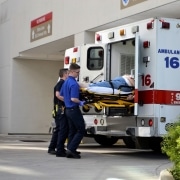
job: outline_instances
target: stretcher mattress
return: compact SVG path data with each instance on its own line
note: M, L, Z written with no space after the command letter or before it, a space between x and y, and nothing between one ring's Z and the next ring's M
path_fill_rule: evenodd
M112 95L112 94L116 95L123 94L130 94L133 92L127 92L121 91L117 89L114 89L106 87L99 87L94 86L92 87L84 88L84 90L88 90L86 91L98 94L103 94L108 95L106 94Z

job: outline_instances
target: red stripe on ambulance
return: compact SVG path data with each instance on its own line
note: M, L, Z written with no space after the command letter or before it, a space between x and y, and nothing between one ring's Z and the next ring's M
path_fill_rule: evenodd
M139 91L135 90L135 102L143 105L144 104L161 104L176 105L180 105L180 91L163 90L151 90Z

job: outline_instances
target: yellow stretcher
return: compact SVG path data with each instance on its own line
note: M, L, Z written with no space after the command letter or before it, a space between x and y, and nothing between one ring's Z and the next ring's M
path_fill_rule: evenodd
M85 105L83 107L84 110L86 110L90 109L91 106L93 106L95 107L97 111L101 111L102 109L106 107L113 108L124 108L128 109L129 113L131 113L131 109L134 107L134 103L133 101L129 101L127 100L127 96L131 94L134 94L134 91L131 92L127 94L122 94L120 90L119 93L120 94L102 94L91 92L84 88L81 88L80 92L80 96L81 100L86 101Z

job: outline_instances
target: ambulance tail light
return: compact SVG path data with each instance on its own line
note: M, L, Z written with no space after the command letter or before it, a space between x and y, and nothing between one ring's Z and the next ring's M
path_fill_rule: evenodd
M76 61L77 63L76 58L72 58L72 63L76 63Z
M150 42L148 41L144 41L143 44L144 49L145 48L149 48L150 46Z
M119 33L120 33L120 36L122 36L126 35L126 33L125 29L121 29Z
M101 41L101 35L97 34L96 35L96 41Z
M148 23L147 24L147 29L153 29L154 27L154 23L152 22Z
M78 52L78 48L76 46L74 49L73 47L73 52Z
M153 125L153 120L151 119L150 118L148 123L151 128Z
M108 34L108 38L111 39L115 38L114 37L114 32L109 32Z
M131 30L134 35L136 32L139 32L139 26L133 26Z
M166 22L162 22L162 29L170 29L170 23Z
M141 126L144 126L145 124L145 120L143 118L141 121Z
M162 24L161 28L164 29L170 29L170 23L168 22L166 22L162 19L159 20Z
M153 29L154 27L154 20L154 19L150 21L152 22L147 23L147 29Z
M68 56L64 58L64 62L66 65L69 64L69 56Z
M98 120L96 119L94 119L94 124L97 125L98 124Z

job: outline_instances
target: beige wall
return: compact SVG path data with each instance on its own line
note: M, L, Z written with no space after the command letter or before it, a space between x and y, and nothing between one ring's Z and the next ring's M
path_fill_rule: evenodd
M29 1L19 0L9 0L8 7L8 12L9 21L11 21L11 25L13 36L12 42L19 42L17 46L12 49L13 57L18 56L18 53L25 50L47 43L61 38L80 33L86 30L94 28L117 20L122 19L128 16L142 12L172 1L173 0L162 0L164 1L156 0L149 0L126 9L120 11L120 0L113 1L109 0L88 0L73 0L75 1L69 0L33 0ZM50 12L53 12L53 31L52 36L30 43L30 22L35 19Z
M52 120L51 111L53 108L53 88L57 81L58 77L59 68L62 68L63 66L62 62L56 61L31 60L30 60L14 60L13 63L12 90L11 95L12 93L11 102L11 120L8 133L48 133L49 128Z

